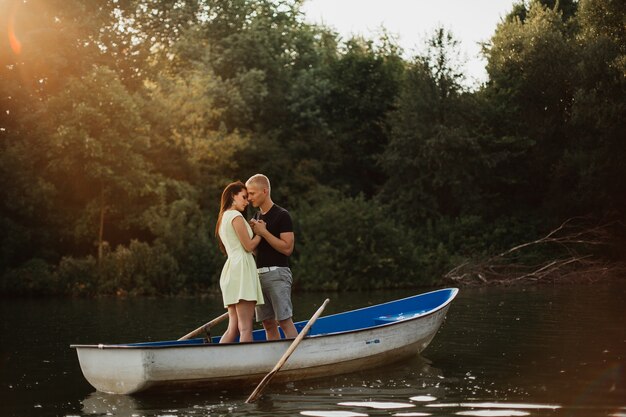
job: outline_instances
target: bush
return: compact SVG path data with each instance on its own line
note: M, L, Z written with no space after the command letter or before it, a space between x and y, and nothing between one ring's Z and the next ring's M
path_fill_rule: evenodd
M180 293L184 290L185 276L180 273L177 261L169 254L163 245L153 245L133 240L128 247L120 245L112 252L106 252L99 263L94 257L78 258L66 257L61 260L56 272L57 280L67 293L74 295L84 295L88 296L103 295L168 295Z
M194 292L216 283L219 279L220 270L224 263L224 259L218 249L216 240L213 236L213 229L216 219L203 213L197 203L187 199L180 199L156 210L149 211L146 216L151 232L157 237L153 245L162 247L178 263L179 273L185 276L186 282L185 291Z
M52 272L52 267L42 259L36 258L28 261L19 267L8 270L0 277L0 294L13 294L21 295L25 294L32 295L42 295L57 294L60 290L55 276Z
M74 258L70 256L62 258L55 272L60 286L67 294L74 295L87 295L92 296L97 295L99 290L98 279L97 260L92 256L88 256L84 258Z
M152 246L146 243L133 240L128 247L120 245L112 252L103 257L98 268L99 293L122 295L158 295L175 294L182 290L185 282L185 276L180 274L177 261L169 254L164 246L160 245Z
M443 276L453 268L469 259L479 258L505 250L536 235L537 224L527 219L522 219L512 216L489 221L478 215L470 215L432 219L411 228L398 221L397 207L386 207L375 199L367 200L361 196L353 198L343 196L336 192L319 190L315 199L305 202L293 213L297 228L296 248L293 263L296 286L305 290L368 290L382 288L413 287L434 285L440 283Z
M298 286L304 289L327 290L359 290L426 285L432 282L432 278L427 277L414 267L416 263L414 258L420 254L413 249L412 231L399 226L393 217L381 206L360 196L353 198L331 194L311 206L307 204L294 213L294 217L299 227L297 241L297 252L293 264Z

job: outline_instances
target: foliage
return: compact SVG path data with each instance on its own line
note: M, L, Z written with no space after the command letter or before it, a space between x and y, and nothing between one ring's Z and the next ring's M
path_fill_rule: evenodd
M387 129L388 131L387 113L393 109L399 88L400 78L404 68L397 47L388 39L379 47L360 38L353 38L346 43L345 52L337 59L331 61L327 69L328 79L330 80L329 91L322 103L322 107L327 123L332 126L330 151L324 161L327 167L320 176L323 183L339 189L343 189L351 195L363 193L369 198L377 192L384 182L384 175L381 171L377 159L388 143Z
M60 263L55 275L66 293L74 295L115 295L119 296L132 295L164 295L182 293L185 279L184 275L180 274L178 264L162 245L151 245L133 240L128 246L119 246L113 251L107 251L99 262L93 256L82 259L75 259L71 257L63 258Z
M382 200L395 206L400 204L411 208L398 213L402 221L409 225L416 225L429 218L440 216L457 216L467 211L465 207L476 207L477 197L481 194L476 181L481 174L484 163L479 141L472 127L475 116L472 110L473 99L464 92L461 85L462 75L453 56L456 43L450 33L439 28L429 41L427 55L416 59L406 70L396 104L396 109L390 113L391 126L390 141L380 159L387 177L383 191L379 196Z
M149 226L152 233L156 236L155 243L177 262L179 274L185 278L184 287L177 288L180 291L193 294L204 289L208 286L213 286L217 287L223 259L212 236L213 230L212 226L216 220L215 216L206 216L195 201L185 199L177 200L166 206L156 207L146 213L145 221Z
M622 18L626 13L626 7L622 2L612 1L607 2L589 0L580 2L579 23L581 30L577 37L580 60L577 69L571 120L572 130L576 132L572 146L568 148L559 167L561 178L574 177L575 193L580 198L572 199L567 195L559 196L581 210L591 210L595 212L611 211L620 212L626 205L626 168L619 160L626 151L626 124L623 119L626 114L626 33Z
M177 293L182 292L184 277L179 272L178 262L169 254L163 245L151 245L133 240L128 247L119 246L110 254L102 259L98 270L99 293L111 294L152 295Z
M62 289L58 284L52 271L51 265L44 260L39 258L34 258L25 262L19 267L5 271L0 277L0 293L6 294L29 295L46 295L62 293Z
M262 171L272 179L274 200L291 211L296 222L296 252L292 258L297 289L362 289L435 285L448 270L475 257L483 259L541 235L571 217L583 214L623 222L626 216L626 140L626 54L625 3L613 0L533 0L516 3L484 47L489 82L466 89L458 39L440 27L427 39L425 51L408 59L386 32L376 40L359 37L343 40L329 28L305 23L300 0L170 0L10 1L0 3L0 133L0 294L57 294L81 296L194 294L214 290L224 261L211 234L223 185ZM554 254L537 249L528 255L535 263ZM621 257L618 243L606 253Z
M413 244L408 234L381 205L367 201L362 195L355 197L344 197L335 192L331 192L326 196L320 195L313 208L305 205L295 214L300 227L297 262L294 267L296 278L300 276L308 277L299 286L304 289L349 290L368 288L377 288L400 287L410 285L424 285L431 282L412 269Z
M94 67L91 71L79 78L69 78L63 91L43 102L38 112L32 116L38 123L37 141L47 161L42 175L54 185L56 202L62 201L65 210L59 214L59 219L69 241L77 245L95 244L98 248L98 257L102 258L104 239L117 243L124 240L123 232L137 226L138 214L153 202L159 189L156 184L161 180L145 156L150 145L147 130L141 121L136 102L113 71L104 67Z
M624 171L609 159L623 151L624 123L618 120L624 115L624 70L619 63L624 57L624 29L617 16L623 16L624 6L619 2L597 2L592 0L580 3L576 24L564 24L559 11L544 7L539 1L532 1L526 19L509 21L499 26L487 51L490 82L485 92L491 103L498 104L492 117L502 126L498 129L507 136L530 139L520 167L528 173L526 185L517 189L529 207L543 206L550 216L563 216L562 208L567 205L571 214L605 213L619 209L624 188Z

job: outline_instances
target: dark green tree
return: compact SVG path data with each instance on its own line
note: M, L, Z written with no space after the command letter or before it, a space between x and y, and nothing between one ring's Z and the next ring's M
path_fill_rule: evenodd
M395 103L400 87L400 81L404 68L399 49L390 37L383 37L381 45L377 47L373 41L357 38L353 38L346 43L344 52L329 64L327 78L330 82L330 92L327 96L324 107L325 117L329 124L331 137L329 139L334 155L330 156L325 174L321 179L325 184L344 190L352 196L362 192L369 198L379 191L385 179L385 175L377 160L389 142L387 114L395 108Z
M560 158L569 141L569 123L573 98L573 82L576 54L568 35L568 30L559 13L533 1L524 22L517 20L504 22L498 26L491 45L485 52L488 59L487 70L490 78L485 92L492 111L489 117L496 137L517 138L516 143L525 143L527 150L522 167L516 167L515 171L524 177L526 185L520 184L516 189L522 203L530 209L542 207L551 194L551 182Z
M475 201L478 192L475 181L480 165L480 149L469 123L473 118L469 98L462 86L462 69L454 58L457 53L458 43L449 32L439 28L428 41L427 53L415 59L406 71L397 103L397 110L390 114L391 139L382 156L381 161L388 179L381 197L399 210L399 216L410 225L421 224L426 218L447 215L455 216L460 214Z
M100 67L95 67L91 73L79 78L70 78L63 92L47 100L35 116L41 128L39 138L47 159L46 177L55 187L59 204L59 215L65 223L64 228L83 250L95 243L98 248L98 257L102 258L105 242L120 243L127 239L123 231L137 226L142 212L158 196L160 177L146 159L146 154L150 144L148 131L139 114L139 106L113 71Z
M538 3L545 7L558 12L561 14L563 20L566 21L575 16L577 12L579 2L576 0L522 0L513 4L513 8L506 16L505 20L509 22L513 21L517 19L522 22L524 22L528 14L530 6L533 2Z
M578 23L580 30L576 38L579 61L575 68L576 79L573 95L571 126L571 141L559 165L558 180L554 187L559 203L564 203L582 213L617 214L623 219L626 203L626 171L620 157L626 153L626 100L626 29L623 24L626 13L626 6L623 2L586 0L579 3Z

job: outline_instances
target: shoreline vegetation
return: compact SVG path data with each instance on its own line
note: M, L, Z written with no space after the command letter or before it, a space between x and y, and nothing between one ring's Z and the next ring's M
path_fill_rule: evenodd
M539 239L518 245L498 254L483 258L469 259L453 268L427 285L391 285L375 289L398 289L437 288L444 286L467 287L473 286L552 285L556 284L583 283L592 284L596 282L626 279L626 262L610 259L605 256L614 244L616 231L626 232L624 223L614 221L590 227L587 218L571 218ZM12 278L27 282L47 284L46 291L31 286L31 291L22 291L0 295L46 296L133 297L139 296L160 297L187 297L194 298L220 295L220 291L216 281L211 287L197 288L197 292L183 291L177 293L161 294L138 287L129 290L121 287L89 293L84 277L72 276L71 284L81 283L79 287L71 292L59 291L63 271L53 269L48 264L36 262L32 270L26 268L17 272L26 274ZM346 288L326 286L316 288L303 286L296 280L293 290L306 292L325 291L370 291L375 288ZM97 274L100 267L97 263L84 269L85 274ZM96 262L96 258L89 258L91 262ZM547 254L552 254L552 258L546 258Z
M569 219L558 227L539 239L521 244L488 258L470 260L455 267L444 275L442 281L462 286L481 285L509 285L520 284L584 282L591 283L607 279L626 279L626 262L612 261L601 255L608 252L615 239L612 234L616 227L624 230L624 224L617 222L611 222L593 226L584 225L586 219ZM536 247L544 247L536 253L555 253L554 257L546 259L537 259L534 263L524 259L524 251L532 250Z
M219 274L224 262L212 234L221 191L226 183L262 172L273 181L272 198L292 213L297 243L292 259L296 291L362 291L417 287L577 282L624 277L626 251L626 55L625 2L597 0L526 0L515 4L483 46L488 82L467 88L458 42L450 30L438 27L424 41L424 49L408 59L391 34L343 39L330 28L305 22L300 1L244 0L164 0L25 2L0 2L0 106L0 296L195 296L217 291Z

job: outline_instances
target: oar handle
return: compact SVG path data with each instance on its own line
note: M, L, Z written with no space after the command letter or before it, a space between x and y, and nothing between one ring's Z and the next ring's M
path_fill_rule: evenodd
M245 402L248 403L254 402L260 395L262 391L269 383L273 377L280 369L291 355L308 332L317 319L319 317L330 300L326 299L307 323L274 367L263 379L248 398Z
M198 336L212 327L224 320L228 317L228 313L225 313L220 316L208 322L180 338L177 340L180 341L190 339Z

